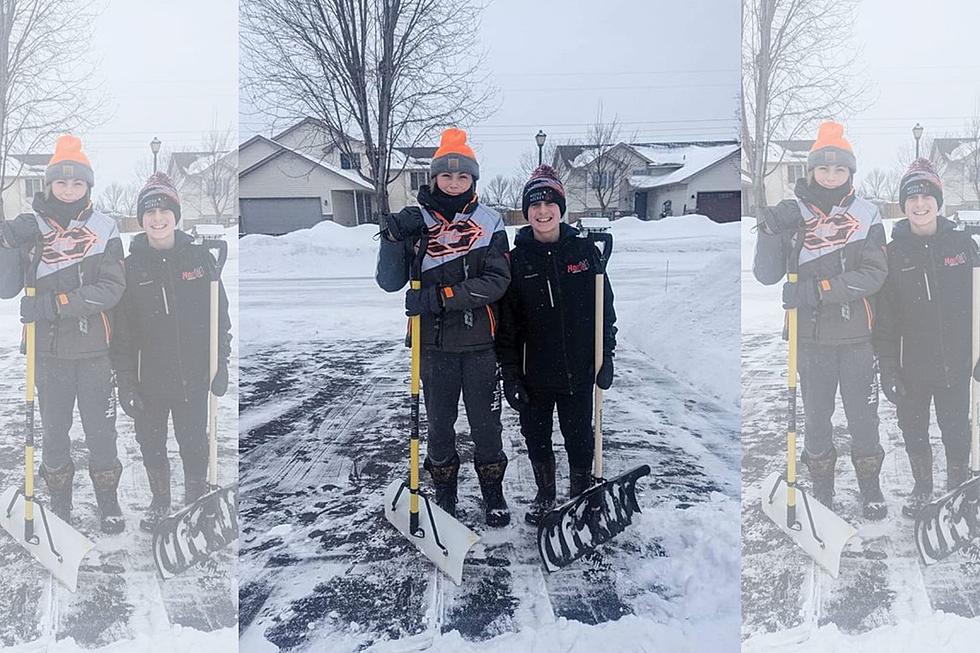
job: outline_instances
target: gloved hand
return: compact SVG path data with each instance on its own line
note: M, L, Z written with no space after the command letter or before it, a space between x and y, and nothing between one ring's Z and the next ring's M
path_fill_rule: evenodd
M41 293L31 297L25 295L21 298L20 307L20 321L25 324L41 321L51 322L57 319L58 315L57 307L55 298L52 293Z
M785 282L782 289L783 309L811 307L817 306L821 300L816 280L802 280L797 282Z
M762 207L757 218L758 228L766 233L773 235L788 232L792 233L801 229L805 223L796 200L784 200L774 207Z
M505 397L511 408L520 413L529 407L530 399L527 390L523 382L519 378L511 381L504 381L503 385Z
M882 366L880 374L880 382L881 388L885 396L891 403L896 404L906 395L905 387L896 367L890 366Z
M603 390L608 390L612 384L614 376L614 369L613 360L611 355L607 354L603 356L603 362L596 377L596 385Z
M431 286L420 290L409 289L406 294L405 303L406 315L411 316L425 314L440 314L443 310L441 287L435 286Z
M138 384L135 380L128 376L121 376L118 380L118 397L119 403L125 413L135 420L141 419L144 414L144 405L141 397L139 393Z
M35 241L40 233L34 215L25 214L12 220L0 220L0 246L11 248L15 248Z
M382 230L390 240L396 241L413 240L421 236L426 229L420 207L406 207L397 213L383 216Z
M218 397L222 397L226 394L229 382L227 360L219 360L215 376L212 380L210 387L211 393Z

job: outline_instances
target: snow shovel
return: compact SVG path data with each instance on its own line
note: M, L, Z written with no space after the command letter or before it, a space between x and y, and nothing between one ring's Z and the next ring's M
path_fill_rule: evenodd
M798 485L796 477L796 401L797 369L797 309L787 309L788 343L788 386L787 469L785 474L773 473L763 483L761 494L763 512L786 534L834 578L838 577L841 553L846 543L858 531L821 503L810 499L805 491ZM790 271L787 276L789 283L797 283L796 262L798 255L790 257ZM801 498L807 523L805 527L797 517L797 493ZM780 491L780 485L785 485L785 491Z
M971 477L939 499L923 507L916 516L914 528L915 540L921 557L925 565L942 560L958 550L972 549L973 558L980 554L977 540L980 536L980 384L971 379L971 452L970 459ZM973 279L972 360L975 367L980 354L980 268L973 268Z
M419 488L419 442L420 420L419 404L421 335L420 316L410 316L411 370L410 393L411 420L409 481L395 480L387 488L384 495L385 518L457 585L461 584L464 559L468 551L480 539L477 535L430 500ZM420 262L427 246L424 237L420 243L420 252L412 271L411 288L415 290L421 289ZM424 527L420 521L420 498L425 507L428 522Z
M649 465L642 465L607 481L603 476L602 445L602 406L603 390L594 385L594 438L593 487L556 508L542 518L538 527L537 539L539 552L545 569L550 573L566 566L597 548L625 530L632 522L632 515L640 511L635 492L637 480L651 472ZM599 258L595 284L595 370L597 375L603 361L604 274L606 262L612 251L612 233L595 232L589 234L590 239L603 244Z
M0 525L9 533L61 582L72 592L76 591L78 574L81 561L94 544L88 539L56 515L47 511L41 501L34 496L34 407L36 351L35 344L36 324L32 322L25 325L26 373L25 393L26 403L25 475L23 488L9 488L0 499ZM40 259L42 245L39 241L35 246L34 259L28 269L28 283L25 289L26 296L35 297L36 269ZM34 509L36 505L40 513L46 540L42 542L35 530Z
M163 579L172 578L206 559L238 538L239 532L237 506L238 483L223 487L217 484L217 429L218 397L209 392L208 419L209 452L208 461L208 492L193 503L161 521L154 530L152 549L158 572ZM218 316L220 275L227 258L227 242L219 240L208 244L208 248L218 250L215 271L210 283L210 317L209 378L213 381L218 369Z

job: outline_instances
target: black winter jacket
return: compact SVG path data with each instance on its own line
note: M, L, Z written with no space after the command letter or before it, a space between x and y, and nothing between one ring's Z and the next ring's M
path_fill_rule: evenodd
M874 335L875 348L883 369L889 367L900 372L905 383L948 387L965 382L972 374L971 354L972 276L973 267L980 265L977 245L967 233L955 230L949 219L939 216L936 235L920 236L913 234L907 219L895 223L888 249L889 274L879 297L879 314Z
M569 225L561 223L559 239L556 243L543 243L535 240L530 226L522 228L517 234L511 256L511 284L501 304L501 321L496 348L503 375L506 380L523 378L525 385L531 389L570 392L593 383L596 373L594 365L595 283L600 253L594 244ZM603 357L613 357L616 341L614 297L607 275L604 279Z
M137 234L132 241L126 263L127 288L119 308L117 337L113 341L111 356L117 375L138 382L141 395L157 399L184 401L209 390L209 324L210 282L216 273L214 259L205 246L194 244L190 235L178 230L175 234L175 247L170 250L157 250L150 247L145 233ZM219 361L228 359L231 339L227 297L223 285L219 281Z
M36 271L37 294L53 293L57 301L58 318L54 322L40 321L36 323L36 351L39 358L80 359L97 357L108 354L114 327L114 309L124 292L123 248L115 221L89 206L63 227L50 215L44 195L38 194L34 201L35 214L21 214L15 220L17 233L34 233L32 237L20 243L1 243L5 249L0 256L0 298L13 298L24 288L34 256L34 244L40 239L43 243L42 255Z
M875 315L875 296L884 282L887 272L884 231L878 209L871 203L851 193L827 214L805 199L805 184L797 184L797 207L786 201L775 208L780 211L800 211L805 221L805 228L799 232L769 234L759 229L753 269L756 278L765 285L777 284L786 274L789 257L798 254L799 283L817 283L820 299L819 306L799 309L799 343L834 345L868 342L871 338Z
M508 242L502 219L496 211L475 202L448 221L432 207L422 207L426 230L427 249L421 262L421 283L423 289L434 286L444 289L445 309L440 315L422 314L421 319L421 347L450 352L480 351L493 348L498 319L496 304L503 295L510 281L510 270L507 259ZM390 241L382 236L376 275L378 286L389 292L399 291L409 282L412 267L418 256L418 241Z

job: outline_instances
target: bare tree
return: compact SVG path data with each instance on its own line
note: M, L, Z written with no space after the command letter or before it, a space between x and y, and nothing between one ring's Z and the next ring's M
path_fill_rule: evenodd
M507 205L507 202L511 195L510 189L511 181L499 174L490 179L480 197L492 206L500 206Z
M879 168L875 168L869 172L862 182L861 189L861 194L872 201L888 201L890 194L890 187L892 183L892 179L890 175Z
M95 16L91 3L83 0L0 0L0 170L10 170L11 155L36 153L40 147L49 150L56 136L95 125L103 103L102 94L94 75L94 65L87 60L91 42L90 28ZM2 180L4 189L15 182L20 170Z
M975 208L980 209L980 106L978 106L966 127L966 134L967 142L960 147L965 146L966 152L963 161L963 170L964 180L973 191Z
M766 206L765 178L775 170L779 161L767 161L770 144L775 139L795 139L813 130L821 120L841 119L862 107L869 88L858 83L859 72L855 62L860 59L852 42L852 28L858 0L743 0L742 77L742 106L740 117L742 122L743 168L751 181L753 190L751 207Z
M363 142L379 212L389 212L388 185L402 172L393 165L392 153L395 146L418 146L433 138L441 129L452 124L465 125L484 116L493 91L481 69L482 56L477 48L480 7L476 0L441 2L434 0L243 0L241 7L243 49L242 90L252 104L279 120L293 120L310 115L324 122L337 149L349 155L355 154L350 135Z
M527 179L526 177L512 177L510 180L506 204L510 207L515 208L521 208L523 200L523 189Z
M539 153L536 145L531 149L525 150L521 155L519 163L519 168L524 180L522 184L527 180L538 166ZM555 160L558 144L552 140L546 142L542 149L541 158L542 163L554 167L553 163ZM555 169L561 179L562 175L567 175L567 170Z
M112 183L103 190L96 205L99 210L114 217L121 215L126 216L134 215L127 210L135 203L134 199L129 196L133 194L132 185L125 187L116 183Z
M201 192L203 203L219 223L223 223L223 218L230 213L237 197L237 151L234 140L235 133L230 126L222 130L215 125L205 137L203 145L203 155L198 162L200 170L194 170Z

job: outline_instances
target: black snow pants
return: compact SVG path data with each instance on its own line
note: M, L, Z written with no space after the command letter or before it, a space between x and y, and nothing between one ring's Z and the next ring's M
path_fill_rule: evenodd
M206 473L208 459L207 416L208 393L202 393L188 401L177 400L171 401L149 398L144 398L144 410L139 419L135 420L136 438L139 444L143 458L144 466L160 468L167 464L168 417L172 417L175 437L177 441L185 475L190 478L203 478Z
M805 343L799 346L799 376L805 416L804 446L808 456L821 457L834 447L832 418L835 411L836 394L839 387L851 441L851 454L854 459L876 455L879 451L878 388L873 347L871 342L844 345L820 345Z
M43 461L46 467L54 469L62 467L71 461L71 442L69 437L76 400L86 444L90 455L90 470L100 471L114 468L117 463L116 431L115 427L116 407L113 389L111 364L107 354L99 357L72 360L38 356L36 371L36 384L43 432L42 445Z
M529 406L520 413L521 431L527 445L529 458L534 464L552 459L554 455L552 447L553 415L557 405L560 429L571 469L591 469L593 455L594 439L592 427L593 386L589 384L576 389L571 393L529 390Z
M930 420L930 404L935 401L936 416L946 453L947 460L968 460L970 445L969 405L970 397L970 383L968 378L946 388L905 382L905 394L896 406L899 426L901 430L907 451L911 454L921 453L930 448L928 429Z
M458 405L461 392L474 445L474 463L480 464L504 461L501 438L502 428L500 419L502 396L494 349L471 352L445 352L433 349L423 349L421 360L421 375L428 428L427 453L429 461L436 466L450 462L456 451L456 435L454 426L458 415Z

